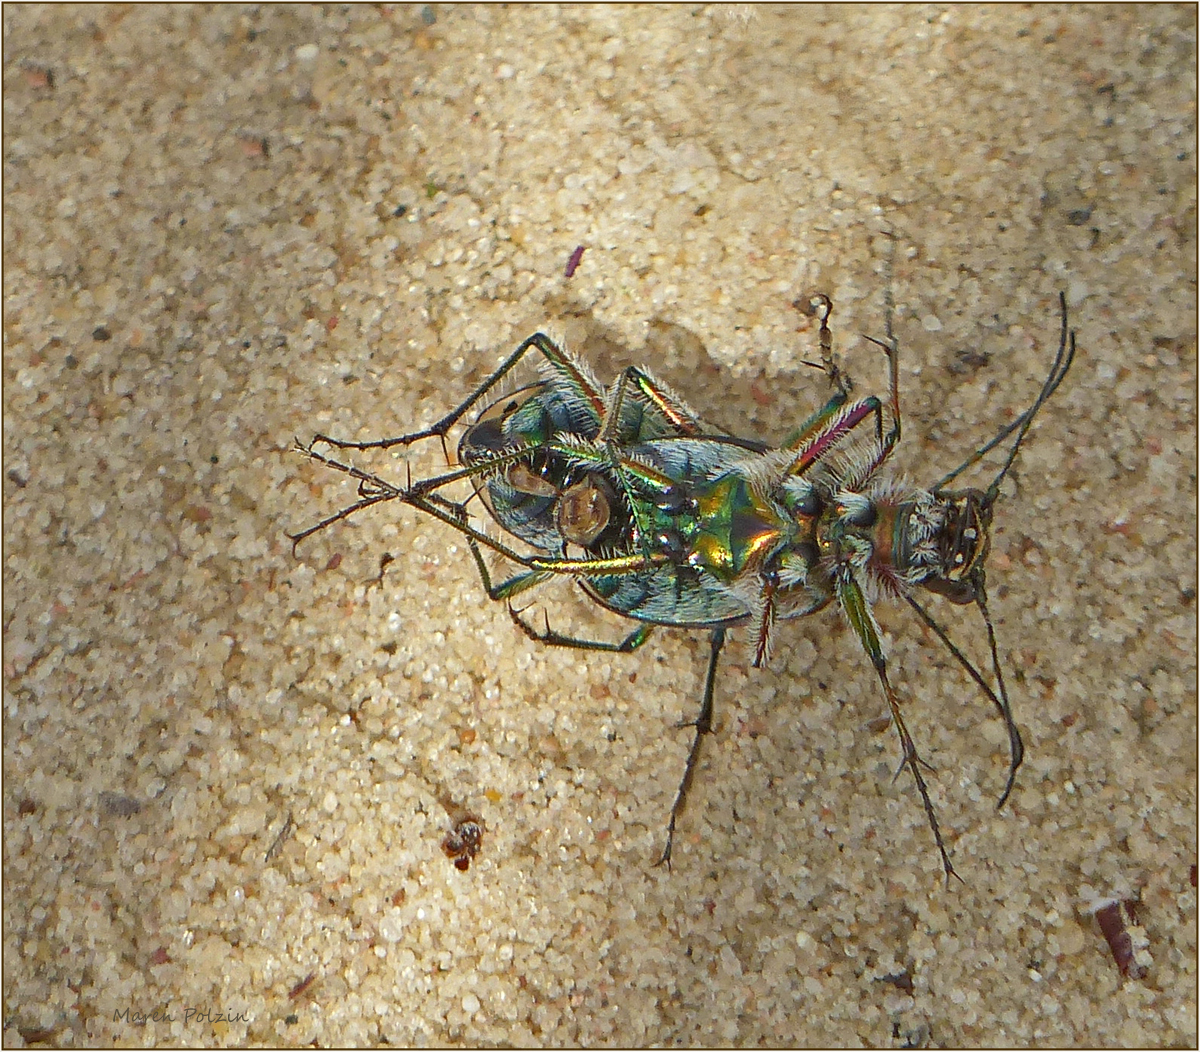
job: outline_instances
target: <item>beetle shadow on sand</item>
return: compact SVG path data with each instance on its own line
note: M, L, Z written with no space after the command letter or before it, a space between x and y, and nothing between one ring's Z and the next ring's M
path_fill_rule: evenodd
M598 320L590 310L566 301L546 304L546 317L557 320L556 332L563 335L567 349L587 363L602 383L609 385L629 366L641 366L683 399L714 432L774 444L829 398L831 388L819 370L799 365L794 375L769 377L765 370L743 371L736 376L712 358L702 337L678 323L656 317L650 321L645 346L634 352L623 342L622 333ZM817 353L815 333L796 332L796 359L813 359Z

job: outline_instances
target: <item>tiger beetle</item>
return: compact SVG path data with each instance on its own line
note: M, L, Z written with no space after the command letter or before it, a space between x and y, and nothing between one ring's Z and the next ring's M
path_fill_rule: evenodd
M695 771L701 740L712 730L715 675L728 628L746 625L753 634L755 668L767 662L775 621L812 614L836 602L873 665L902 747L902 762L915 781L947 877L956 877L927 788L923 767L891 680L872 604L885 597L903 599L969 675L1003 720L1011 748L1007 780L996 807L1008 800L1024 752L1011 709L986 596L985 573L993 513L1003 483L1038 412L1059 387L1075 355L1075 333L1069 330L1065 296L1060 294L1061 332L1054 362L1032 406L926 490L883 471L901 436L896 339L876 342L889 366L888 398L850 399L851 384L834 360L829 297L819 294L795 305L817 319L821 367L835 390L827 402L776 448L713 428L644 368L629 367L608 387L598 382L585 364L540 332L529 337L464 401L430 427L394 438L354 443L319 434L296 450L358 481L358 500L290 538L295 543L370 506L397 500L438 519L465 537L489 598L507 602L511 619L532 641L574 649L627 653L642 647L656 626L709 629L710 646L701 704L658 864L670 864L674 834ZM532 351L542 358L542 378L488 405L461 435L457 467L440 475L399 485L318 451L318 445L343 450L384 450L446 435ZM574 578L595 603L641 624L617 643L577 638L531 626L511 604L515 597L556 576ZM977 608L985 625L994 689L915 596L919 588ZM472 524L467 504L444 495L446 486L467 479L497 525L533 550L525 553ZM1003 465L986 488L949 489L959 475L1011 439ZM482 553L487 548L520 568L515 575L495 584Z

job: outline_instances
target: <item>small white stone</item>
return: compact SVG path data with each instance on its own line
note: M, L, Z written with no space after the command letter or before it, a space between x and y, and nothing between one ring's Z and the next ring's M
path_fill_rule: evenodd
M314 60L319 55L319 47L314 43L307 43L297 47L294 53L297 60L306 62Z
M474 994L468 993L462 999L462 1008L467 1014L472 1015L479 1011L481 1004L479 1000Z
M404 925L398 911L391 911L380 920L378 929L380 938L389 943L396 943L402 938L404 931Z
M338 805L337 795L332 791L330 791L325 794L322 805L324 811L328 813L333 813L336 809Z

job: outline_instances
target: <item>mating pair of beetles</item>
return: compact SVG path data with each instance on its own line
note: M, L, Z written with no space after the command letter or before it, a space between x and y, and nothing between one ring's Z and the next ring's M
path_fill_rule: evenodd
M656 625L710 630L710 655L692 743L668 822L661 863L670 864L674 834L697 763L701 740L712 728L716 671L728 628L746 625L753 638L755 668L767 661L776 620L806 616L836 602L875 669L901 745L903 761L915 781L948 880L955 873L930 799L920 759L891 681L872 604L884 597L902 598L957 660L1003 719L1010 742L1009 773L997 807L1009 797L1024 750L1011 710L986 597L985 570L993 512L1002 484L1039 410L1059 387L1075 355L1075 333L1068 330L1065 296L1060 295L1061 329L1057 354L1035 402L997 435L927 489L912 486L884 471L901 435L896 339L875 342L888 361L888 397L850 398L851 383L835 362L830 326L831 300L819 294L794 304L817 321L821 366L834 390L829 400L776 448L715 429L645 369L629 367L607 387L596 380L586 365L540 332L528 338L463 402L431 426L399 437L365 442L341 441L319 433L298 451L358 480L358 500L291 537L295 543L372 505L397 501L437 518L466 538L489 597L508 602L511 619L531 639L554 646L626 653L641 647ZM456 467L432 478L398 484L317 451L319 446L348 450L387 449L449 434L532 350L541 356L541 378L487 405L461 436ZM641 624L619 643L580 639L533 627L511 606L513 598L553 577L571 577L598 604ZM951 640L946 631L915 597L921 588L978 609L986 629L994 687ZM500 529L532 551L523 551L472 523L467 501L452 500L442 490L466 479ZM967 469L1010 440L1002 466L986 489L947 487ZM482 551L487 548L519 568L515 575L495 584Z

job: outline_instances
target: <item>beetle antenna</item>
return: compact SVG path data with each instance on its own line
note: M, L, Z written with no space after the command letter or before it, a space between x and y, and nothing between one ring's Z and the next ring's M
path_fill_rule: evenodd
M1065 293L1060 292L1061 329L1059 347L1052 367L1035 402L1029 409L953 470L936 482L931 491L936 495L957 477L1016 432L1017 436L1002 468L987 489L984 500L985 507L990 507L997 498L1001 483L1011 467L1023 441L1040 409L1055 392L1072 364L1076 348L1075 333L1068 328L1068 314Z

